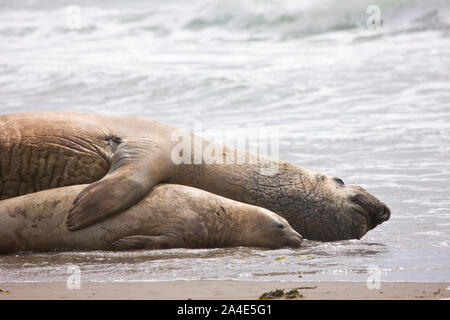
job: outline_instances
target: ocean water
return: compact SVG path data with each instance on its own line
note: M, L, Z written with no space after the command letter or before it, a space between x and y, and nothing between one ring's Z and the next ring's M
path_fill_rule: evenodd
M82 281L148 281L198 279L340 281L364 281L374 275L385 281L450 281L450 5L449 1L357 0L342 1L208 0L174 1L0 1L0 113L46 110L65 110L123 115L141 115L189 129L199 122L205 130L270 128L279 132L279 157L300 166L338 176L348 184L360 184L391 207L391 219L370 232L360 240L325 243L306 241L301 249L264 250L252 248L138 251L122 253L110 252L24 253L0 256L0 281L66 281L70 265L80 266ZM368 24L372 16L369 5L379 7L380 24Z

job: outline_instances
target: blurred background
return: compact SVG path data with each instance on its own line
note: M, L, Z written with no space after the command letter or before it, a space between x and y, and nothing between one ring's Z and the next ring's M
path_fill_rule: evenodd
M61 110L145 116L191 130L195 121L200 121L204 130L217 129L271 127L280 133L280 158L300 166L338 176L348 184L359 184L388 204L392 211L391 219L367 234L363 239L330 243L306 242L300 250L260 250L252 248L148 251L129 253L93 252L7 255L0 257L0 281L38 281L65 280L67 263L81 265L84 281L149 281L183 279L291 280L366 280L368 267L375 266L381 271L381 279L389 281L450 281L450 2L435 0L366 0L278 1L272 0L110 1L10 1L0 0L0 113L48 110Z

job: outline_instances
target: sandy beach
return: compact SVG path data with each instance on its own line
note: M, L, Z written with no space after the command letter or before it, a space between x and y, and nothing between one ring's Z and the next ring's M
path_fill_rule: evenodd
M66 282L54 282L0 283L0 300L64 300L69 299L80 300L113 300L117 299L124 300L182 300L186 299L201 300L249 300L258 299L263 293L278 289L284 289L286 292L297 288L299 295L296 299L358 300L375 299L450 299L450 283L446 282L434 283L394 282L381 282L379 289L368 290L366 283L358 282L283 282L269 281L265 282L247 281L218 281L200 280L194 281L135 282L82 282L80 289L68 289Z

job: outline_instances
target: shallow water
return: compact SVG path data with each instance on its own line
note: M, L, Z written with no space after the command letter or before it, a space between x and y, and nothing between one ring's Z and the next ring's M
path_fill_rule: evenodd
M25 253L0 257L0 281L66 281L68 265L75 264L81 268L83 281L150 281L184 279L291 280L332 280L365 281L373 268L386 281L450 281L450 6L448 1L321 1L244 1L133 1L124 2L98 1L78 1L74 10L71 2L33 1L14 2L0 1L0 113L46 110L65 110L146 116L192 130L196 121L206 130L271 128L280 134L279 157L303 167L339 176L348 184L360 184L391 207L392 218L359 240L324 243L306 241L302 249L264 250L248 248L127 252ZM366 7L374 3L381 9L382 27L368 31Z

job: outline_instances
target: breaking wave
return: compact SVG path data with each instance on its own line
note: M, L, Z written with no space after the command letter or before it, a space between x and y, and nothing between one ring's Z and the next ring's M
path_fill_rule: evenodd
M450 2L443 0L350 0L346 1L332 0L315 1L311 0L303 1L249 0L245 1L233 0L224 1L220 0L207 1L195 0L187 2L179 1L166 2L157 0L149 1L131 1L114 3L102 1L92 2L78 0L76 5L80 7L84 26L81 32L94 34L104 31L113 35L127 35L146 32L158 37L168 37L173 36L189 38L193 36L207 39L212 38L232 40L264 40L268 39L285 40L330 32L346 30L366 30L367 20L371 13L367 13L367 8L371 5L376 5L380 9L381 25L381 32L403 31L448 30L450 25ZM63 1L58 3L41 1L28 1L24 6L29 6L29 9L42 10L42 18L45 22L42 26L51 32L67 32L63 26L67 19L67 7L73 3ZM17 5L0 1L0 6L4 9L3 16L6 21L15 21L24 25L22 29L25 34L34 32L33 28L27 28L27 16L17 16ZM14 16L8 16L8 9L14 9Z

